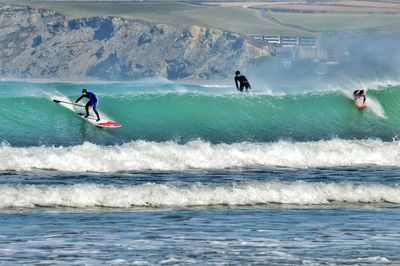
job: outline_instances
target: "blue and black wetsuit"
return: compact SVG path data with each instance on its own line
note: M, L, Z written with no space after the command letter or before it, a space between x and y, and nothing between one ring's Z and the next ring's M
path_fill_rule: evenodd
M86 92L86 94L87 95L83 94L74 102L76 103L80 101L84 97L89 99L89 100L85 106L86 112L85 118L89 116L89 107L92 106L93 106L93 111L94 111L96 115L98 120L100 120L100 118L99 114L97 110L97 106L99 101L97 97L96 97L94 93L90 92Z

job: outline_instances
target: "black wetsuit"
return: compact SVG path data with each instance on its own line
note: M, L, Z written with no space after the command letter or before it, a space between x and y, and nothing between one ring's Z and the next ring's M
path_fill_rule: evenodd
M235 78L234 78L237 89L242 92L245 87L246 91L251 90L251 87L249 82L245 76L243 75L237 75L239 76L235 76ZM239 81L239 85L238 83Z
M354 101L355 101L359 98L363 97L363 102L364 104L366 100L366 96L363 94L364 95L360 95L360 90L355 90L353 93Z

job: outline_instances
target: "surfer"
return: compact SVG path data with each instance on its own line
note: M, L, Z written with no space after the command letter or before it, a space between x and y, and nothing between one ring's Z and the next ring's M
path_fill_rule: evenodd
M365 95L364 90L355 90L353 93L353 97L354 101L357 101L358 99L363 98L363 102L364 104L366 100L366 96Z
M247 92L252 89L249 82L245 76L243 75L241 75L240 71L236 71L235 74L235 79L234 77L236 88L241 92L243 92L244 87L245 88Z
M89 116L89 107L92 106L93 106L93 110L95 113L97 117L96 123L100 121L100 117L98 112L97 110L97 106L99 101L95 94L91 92L89 92L85 89L82 90L82 95L74 102L77 103L84 97L89 99L89 100L85 106L86 112L85 118Z

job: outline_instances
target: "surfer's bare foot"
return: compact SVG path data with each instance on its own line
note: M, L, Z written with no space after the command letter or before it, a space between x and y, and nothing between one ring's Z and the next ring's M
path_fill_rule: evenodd
M96 121L97 122L101 121L100 120L99 117Z
M87 113L84 117L85 117L85 118L89 116Z

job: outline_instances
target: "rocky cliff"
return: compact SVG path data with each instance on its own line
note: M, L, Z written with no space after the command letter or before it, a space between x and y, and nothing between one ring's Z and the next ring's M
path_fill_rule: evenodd
M148 23L148 22L117 17L91 17L73 20L68 20L61 14L54 11L7 5L0 5L0 77L37 78L84 79L93 78L107 80L125 80L153 76L161 76L170 79L194 79L198 78L211 79L218 79L230 76L237 69L245 68L253 60L270 54L266 48L258 48L250 44L240 35L216 29L195 26L189 27L173 25Z

